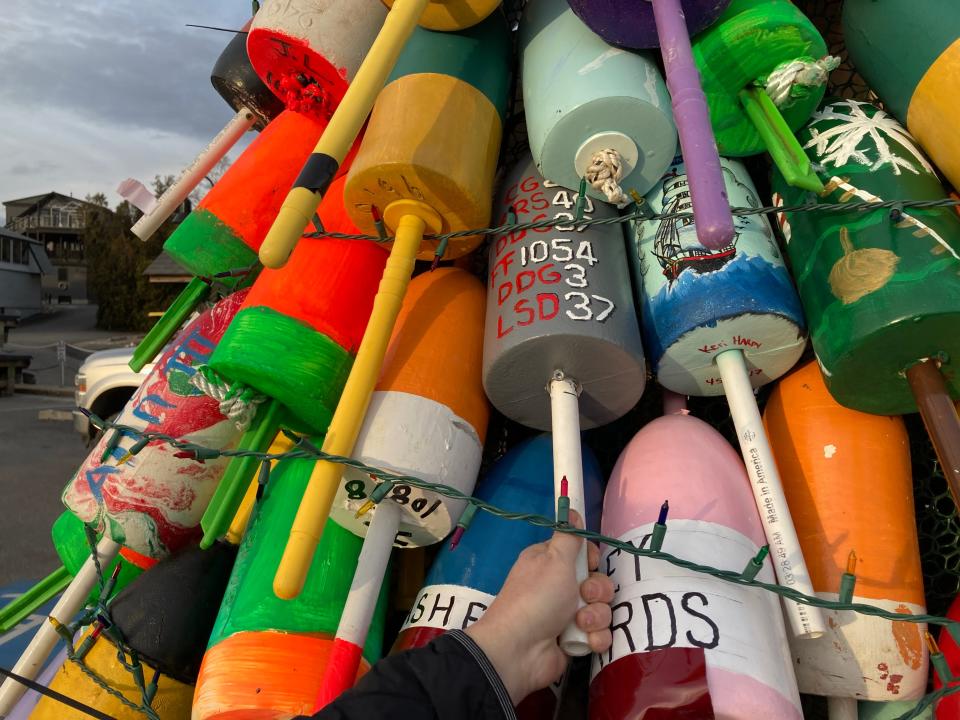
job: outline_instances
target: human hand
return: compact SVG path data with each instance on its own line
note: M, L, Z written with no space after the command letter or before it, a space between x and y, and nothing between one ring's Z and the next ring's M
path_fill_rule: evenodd
M529 694L558 680L566 668L568 659L557 643L557 638L575 617L577 625L586 633L591 650L598 653L607 650L611 644L611 603L614 592L613 583L605 574L594 572L578 586L575 567L577 555L584 540L571 534L556 532L549 541L528 547L520 554L496 598L480 619L465 631L482 649L500 676L515 706ZM588 542L588 561L590 570L596 570L599 560L599 548ZM570 523L582 529L584 520L574 511L570 511ZM578 611L578 594L587 604Z

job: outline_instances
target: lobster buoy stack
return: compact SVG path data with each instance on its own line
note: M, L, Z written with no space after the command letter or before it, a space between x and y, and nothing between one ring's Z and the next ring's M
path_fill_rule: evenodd
M269 0L254 16L247 38L247 49L252 66L263 80L284 103L288 109L325 119L330 117L347 90L386 17L387 11L379 0L351 0L347 2L314 2L310 0Z
M282 548L275 540L288 532L314 462L300 458L281 461L271 474L245 536L200 669L192 716L196 720L221 720L239 717L282 718L311 713L330 654L334 635L347 596L362 540L334 523L328 524L301 595L293 601L278 600L270 588ZM362 674L380 655L387 596L383 591L373 616L359 670Z
M246 32L240 32L235 35L216 61L211 76L213 86L236 114L180 177L132 227L131 231L142 240L147 241L245 133L252 128L261 130L283 110L283 105L254 72L246 52Z
M559 228L520 231L499 237L491 246L484 344L484 388L493 405L508 417L536 429L553 431L555 490L559 496L562 480L567 479L571 508L584 512L579 429L603 426L626 414L638 401L646 384L643 350L633 302L621 225L593 225L577 229L572 209L579 200L574 192L543 179L532 160L524 159L505 181L500 206L504 213L512 209L520 223L543 216L558 221ZM590 651L581 632L572 627L560 643L570 654L585 654ZM615 211L604 203L582 199L592 218L614 217ZM578 576L587 577L585 545L578 562Z
M206 638L210 633L236 554L236 547L224 544L206 553L195 546L161 562L140 576L109 603L110 624L99 618L78 643L75 655L115 691L119 691L133 707L107 691L72 661L66 662L51 682L51 689L118 720L141 718L144 693L136 682L139 677L148 694L152 693L151 706L160 718L188 718ZM89 716L82 712L66 713L64 705L55 699L43 697L30 716L31 720L79 720ZM136 672L125 664L140 668ZM124 663L118 661L122 650Z
M489 413L481 382L483 286L474 276L453 267L418 276L411 282L387 355L387 360L354 450L354 456L367 465L457 488L468 495L472 492L479 470ZM388 494L377 503L369 474L347 470L332 511L332 518L365 538L318 701L321 708L353 685L360 653L392 547L420 546L441 541L454 527L465 507L464 502L400 482L379 488Z
M827 56L826 43L811 21L789 0L733 0L715 24L694 39L692 45L693 56L700 72L720 156L749 156L768 150L772 158L793 184L815 191L822 189L792 134L810 117L824 96L828 74L835 62Z
M388 83L380 93L347 180L343 202L354 221L366 232L376 232L374 205L394 235L390 256L358 354L322 448L333 455L351 455L380 371L416 258L442 257L444 250L436 241L423 242L424 232L450 232L484 226L490 220L493 180L502 131L509 80L509 38L504 17L497 12L482 23L460 33L439 33L418 28L401 56ZM341 466L322 461L317 464L292 529L273 590L281 597L291 598L298 594L343 473ZM447 253L459 258L479 245L481 235L450 239Z
M518 524L480 511L455 548L448 545L441 548L394 644L392 653L423 646L445 631L466 628L482 616L500 590L515 560L526 547L550 539L550 530L527 524ZM540 435L517 445L495 464L477 487L476 497L498 507L550 517L555 513L552 462L553 442L549 435ZM597 462L588 448L583 448L584 490L587 528L594 530L598 528L602 498L602 480ZM525 720L553 717L556 700L553 688L546 688L531 695L518 706L518 715Z
M893 612L917 615L926 613L913 501L909 442L902 418L866 414L842 407L830 396L814 361L784 377L775 387L763 414L816 593L827 600L871 604ZM825 610L828 627L822 638L792 641L798 685L802 692L830 696L834 706L845 700L855 716L857 698L888 701L917 699L926 691L928 672L924 625L890 620L848 611ZM856 578L852 594L842 587L846 572Z
M676 132L666 87L658 69L649 56L614 50L587 28L563 0L542 0L528 3L521 26L521 73L529 141L534 160L542 175L564 186L577 188L584 176L591 182L588 192L592 197L624 205L631 201L625 193L634 190L643 195L656 183L676 152Z
M886 210L816 213L785 212L778 215L809 324L813 346L829 392L841 405L865 412L891 415L921 411L955 501L960 503L960 420L951 398L960 395L960 374L956 371L960 348L960 282L960 218L949 208ZM890 201L899 199L942 200L947 194L924 155L904 128L879 108L852 100L839 100L823 107L799 136L811 160L823 167L822 176L827 191L815 201L825 203ZM774 174L775 206L809 201Z
M950 0L935 0L919 7L905 0L885 3L881 13L867 0L852 0L843 6L843 35L850 59L891 113L904 124L940 170L955 187L960 185L960 114L953 99L958 91L957 77L960 66L960 21ZM906 46L910 52L901 51Z
M264 452L282 424L302 432L318 433L326 430L361 340L387 256L385 251L371 241L324 238L303 240L288 264L280 270L266 270L259 276L210 360L210 368L231 386L251 388L268 399L249 408L255 412L239 446ZM203 546L209 546L225 532L235 514L258 463L254 458L234 458L203 520ZM324 202L341 221L342 196L333 191ZM331 230L356 231L354 227L331 224ZM326 279L321 285L315 281L320 275ZM320 218L326 215L326 207L321 207Z
M755 718L765 716L782 720L801 720L802 715L778 598L762 589L742 586L671 565L664 560L631 556L619 549L605 548L599 568L612 579L615 589L611 626L613 641L610 651L594 656L590 689L590 720L620 720L660 713L677 717ZM755 559L765 542L762 522L755 508L744 467L726 440L709 425L687 414L668 414L644 426L621 453L606 489L602 519L602 534L649 549L658 523L666 526L662 551L707 566L739 572ZM757 579L775 582L769 557L758 571ZM664 522L665 494L669 504L669 519Z
M96 546L100 567L109 565L123 546L150 558L162 558L197 541L200 519L225 468L225 459L211 459L201 464L188 457L178 456L178 449L160 440L147 441L116 430L106 431L63 492L63 503L82 521L104 533ZM240 434L235 424L220 412L219 403L200 392L192 383L198 367L208 359L246 296L243 290L224 299L189 323L158 361L156 366L122 411L117 423L145 432L158 432L209 447L231 448ZM85 603L97 580L97 566L89 556L79 569L50 614L61 622L69 622ZM59 637L51 625L43 624L15 666L14 672L34 679ZM26 688L8 679L0 687L0 715L6 715Z
M726 395L773 558L779 582L805 592L813 592L752 390L781 376L798 360L805 346L804 320L799 302L768 222L759 215L738 216L732 245L714 252L701 246L691 217L635 223L635 250L631 255L637 272L644 338L658 382L666 389L685 395ZM679 157L646 200L655 213L675 213L689 209L685 167ZM740 162L720 158L732 206L760 207L757 192ZM815 636L824 629L818 609L787 602L793 632L802 636Z

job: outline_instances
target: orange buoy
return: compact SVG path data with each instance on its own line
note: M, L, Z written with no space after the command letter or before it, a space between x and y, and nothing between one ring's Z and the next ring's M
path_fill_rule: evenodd
M852 570L856 579L852 599L899 613L919 614L926 613L915 519L908 438L902 418L861 413L839 405L828 392L816 362L811 362L785 377L776 387L765 408L764 416L788 502L817 596L837 601L844 573ZM791 641L800 692L839 697L889 701L915 699L924 693L927 682L927 652L923 642L924 625L883 619L851 612L824 610L828 627L822 638Z

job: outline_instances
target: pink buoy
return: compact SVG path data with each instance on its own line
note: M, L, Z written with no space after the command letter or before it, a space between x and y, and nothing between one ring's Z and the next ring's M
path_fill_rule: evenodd
M684 569L659 559L644 558L605 548L599 567L615 582L612 625L613 645L608 652L594 656L590 689L590 720L624 720L628 718L696 718L801 720L802 715L780 603L774 594ZM648 423L623 450L605 492L602 533L647 548L664 499L669 499L669 514L662 550L677 557L739 573L766 542L743 465L735 451L716 430L692 416L675 413ZM770 560L766 558L756 578L775 583Z

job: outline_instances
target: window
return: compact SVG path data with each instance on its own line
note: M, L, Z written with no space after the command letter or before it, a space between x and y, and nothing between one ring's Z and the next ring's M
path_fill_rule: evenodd
M11 262L11 252L12 238L2 237L0 240L0 262Z
M30 243L25 240L20 240L20 249L19 260L20 264L26 265L30 265Z

